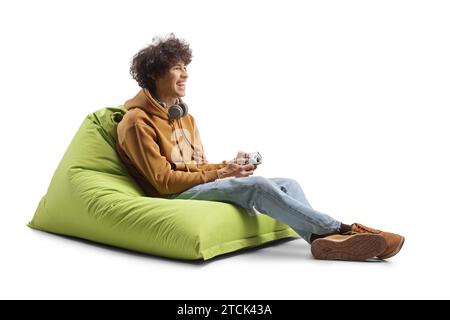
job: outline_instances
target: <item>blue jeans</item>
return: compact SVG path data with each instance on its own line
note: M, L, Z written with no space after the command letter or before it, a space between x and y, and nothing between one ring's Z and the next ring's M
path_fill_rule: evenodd
M216 201L232 203L246 209L250 209L254 208L260 212L267 215L288 225L292 228L304 239L309 243L311 234L325 234L334 233L339 230L341 223L331 217L312 208L307 199L299 183L293 179L285 178L267 178L260 176L250 176L246 177L220 179L195 186L182 192L173 194L166 197L172 199L190 199Z

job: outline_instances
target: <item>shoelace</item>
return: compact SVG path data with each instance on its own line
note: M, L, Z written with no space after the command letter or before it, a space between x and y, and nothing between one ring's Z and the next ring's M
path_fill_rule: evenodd
M363 233L371 233L378 234L382 231L374 229L362 225L357 223L356 223L352 225L352 229L355 229L350 232Z

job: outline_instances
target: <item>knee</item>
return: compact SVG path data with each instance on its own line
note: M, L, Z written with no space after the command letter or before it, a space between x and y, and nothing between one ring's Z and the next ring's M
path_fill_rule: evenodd
M264 195L269 192L271 192L270 188L273 188L270 181L266 178L259 176L250 176L234 179L229 179L228 183L235 186L234 190L238 193L236 198L240 199L240 205L245 208L250 209L254 206L256 201Z
M297 180L290 178L284 178L284 179L288 185L292 185L297 187L300 188L301 188L300 184Z
M274 184L268 179L264 177L260 176L252 176L249 182L250 182L251 186L255 187L256 189L263 190L267 191L274 187Z
M282 191L287 193L289 191L294 192L294 190L298 190L303 191L302 188L297 180L289 178L277 178L277 183L279 184Z

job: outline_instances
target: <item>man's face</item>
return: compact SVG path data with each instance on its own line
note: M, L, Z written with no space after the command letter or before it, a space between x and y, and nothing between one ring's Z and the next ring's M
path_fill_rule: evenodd
M159 93L163 95L175 98L181 97L185 96L185 82L187 81L188 75L186 67L184 63L180 61L177 64L170 68L168 72L161 77L156 80L156 86Z

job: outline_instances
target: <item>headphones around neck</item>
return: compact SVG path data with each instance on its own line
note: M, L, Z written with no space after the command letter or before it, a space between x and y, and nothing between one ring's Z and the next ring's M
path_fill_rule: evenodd
M177 99L177 103L173 105L167 109L168 111L169 119L172 120L177 120L184 116L188 115L188 107L186 103L182 102L180 102L180 99ZM191 142L186 136L183 128L181 131L185 139L189 144L193 151L195 152L195 147ZM165 103L161 101L155 95L155 97L158 102L162 107L166 108L166 104Z
M182 102L179 101L179 98L178 102L167 109L168 111L169 119L172 120L179 119L184 116L188 115L188 107L186 103ZM159 99L156 100L160 103L162 107L166 108L166 104L163 102L159 101Z

